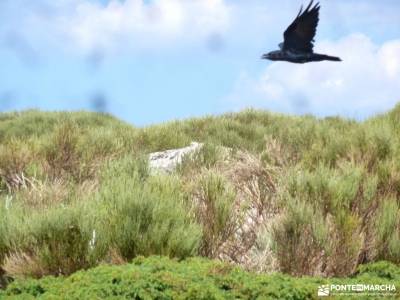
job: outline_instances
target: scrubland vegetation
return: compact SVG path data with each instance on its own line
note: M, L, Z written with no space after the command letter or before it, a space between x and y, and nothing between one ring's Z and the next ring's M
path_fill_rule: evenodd
M258 293L275 293L281 288L290 293L288 299L310 299L310 284L322 279L291 279L288 275L299 276L341 277L356 274L364 264L387 260L394 272L399 272L400 256L400 105L391 111L362 122L333 117L320 119L310 116L296 117L251 110L233 114L178 121L142 128L135 128L108 115L83 112L67 113L30 111L0 114L0 276L4 282L9 278L40 278L47 275L66 275L103 264L121 265L134 260L135 264L117 267L102 266L89 271L76 273L72 277L40 281L24 280L13 283L7 293L36 293L34 289L55 289L66 284L76 293L77 278L95 284L115 276L117 294L147 299L141 293L154 296L164 292L171 298L182 289L195 299L242 296L256 300ZM173 174L150 174L147 162L147 153L186 146L192 141L204 143L204 147L196 154L186 159ZM281 272L287 275L257 275L214 262L199 259L180 264L165 258L134 259L153 255L165 256L181 260L196 256L222 260L253 272ZM138 287L128 287L128 272L150 275L148 282L138 281ZM197 291L206 293L205 285L216 297L194 297ZM152 268L160 268L166 272L152 274ZM94 286L93 299L102 295ZM71 294L71 299L78 298L77 294Z
M5 299L66 299L70 300L79 299L199 299L207 300L226 299L322 299L317 296L317 286L328 283L327 279L308 277L296 278L281 274L264 275L246 272L241 269L225 263L198 258L190 258L182 262L166 258L154 257L145 258L137 256L131 264L120 266L102 266L86 271L80 271L68 277L46 277L40 280L34 280L30 279L11 283L7 290L0 294ZM351 278L341 279L337 278L329 279L329 284L356 284L361 282L365 284L394 284L400 282L400 272L398 267L386 262L381 262L360 267L356 274ZM363 296L359 295L352 298L366 300L375 298L372 296ZM348 295L344 296L337 295L333 299L351 299ZM395 295L383 297L385 299L396 299ZM330 296L324 299L332 299Z

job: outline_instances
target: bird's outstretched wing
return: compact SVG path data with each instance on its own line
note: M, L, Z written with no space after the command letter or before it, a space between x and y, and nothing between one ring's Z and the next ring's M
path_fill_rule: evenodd
M313 52L313 46L314 38L319 19L319 3L316 3L312 8L313 0L310 3L304 11L301 8L296 18L284 33L284 37L283 50L290 50L298 52Z

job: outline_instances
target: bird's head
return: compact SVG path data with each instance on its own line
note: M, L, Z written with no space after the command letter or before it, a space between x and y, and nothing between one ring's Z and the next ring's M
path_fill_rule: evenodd
M280 56L280 51L273 51L262 55L262 57L260 58L264 59L273 60L271 61L279 60Z

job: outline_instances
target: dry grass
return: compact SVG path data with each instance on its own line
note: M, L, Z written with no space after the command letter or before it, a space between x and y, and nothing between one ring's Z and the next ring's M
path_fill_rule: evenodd
M206 171L198 178L192 193L192 200L195 204L195 213L197 221L202 225L203 233L202 244L200 249L200 253L205 256L212 258L216 258L220 255L221 247L235 232L234 198L235 196L233 189L222 177L211 171Z
M31 185L31 183L28 177L25 173L27 167L29 163L33 159L32 154L32 150L28 148L29 146L23 143L13 140L3 145L0 143L0 190L1 188L1 182L6 188L8 193L11 193L17 190L21 187L27 187Z
M242 265L248 268L255 267L253 262L261 227L277 213L277 208L275 199L276 193L276 167L266 166L255 156L243 151L233 151L223 147L217 153L218 159L212 164L202 168L200 173L198 167L196 176L194 167L190 168L187 166L197 166L196 163L186 163L184 177L190 190L191 200L195 205L196 217L203 227L203 243L202 254L209 257L216 258Z
M105 257L105 262L109 263L113 265L123 265L127 263L128 262L123 256L118 249L114 248L111 248L108 254L106 259Z
M38 180L33 179L29 182L31 183L29 187L22 188L16 195L17 201L19 201L24 207L32 209L44 209L59 205L65 202L69 195L70 191L68 186L63 179L56 179L51 183L38 181Z
M365 240L366 234L361 229L360 223L361 219L354 215L352 216L347 216L341 229L333 224L330 225L329 239L327 242L329 251L322 259L325 263L325 268L322 269L322 275L327 276L333 276L340 277L345 276L348 274L353 274L356 270L359 264L365 262L363 260Z
M29 277L40 278L49 274L48 270L45 268L40 260L37 256L33 254L29 254L25 252L14 252L6 257L3 264L3 268L9 276L16 277Z

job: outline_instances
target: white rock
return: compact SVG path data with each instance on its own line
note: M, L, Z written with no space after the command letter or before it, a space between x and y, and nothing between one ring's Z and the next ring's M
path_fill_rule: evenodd
M159 152L151 153L149 156L149 162L150 172L154 174L158 172L166 173L170 173L175 170L178 164L180 164L185 156L193 153L199 150L203 145L202 143L192 142L190 146L182 148L176 149L172 149Z

